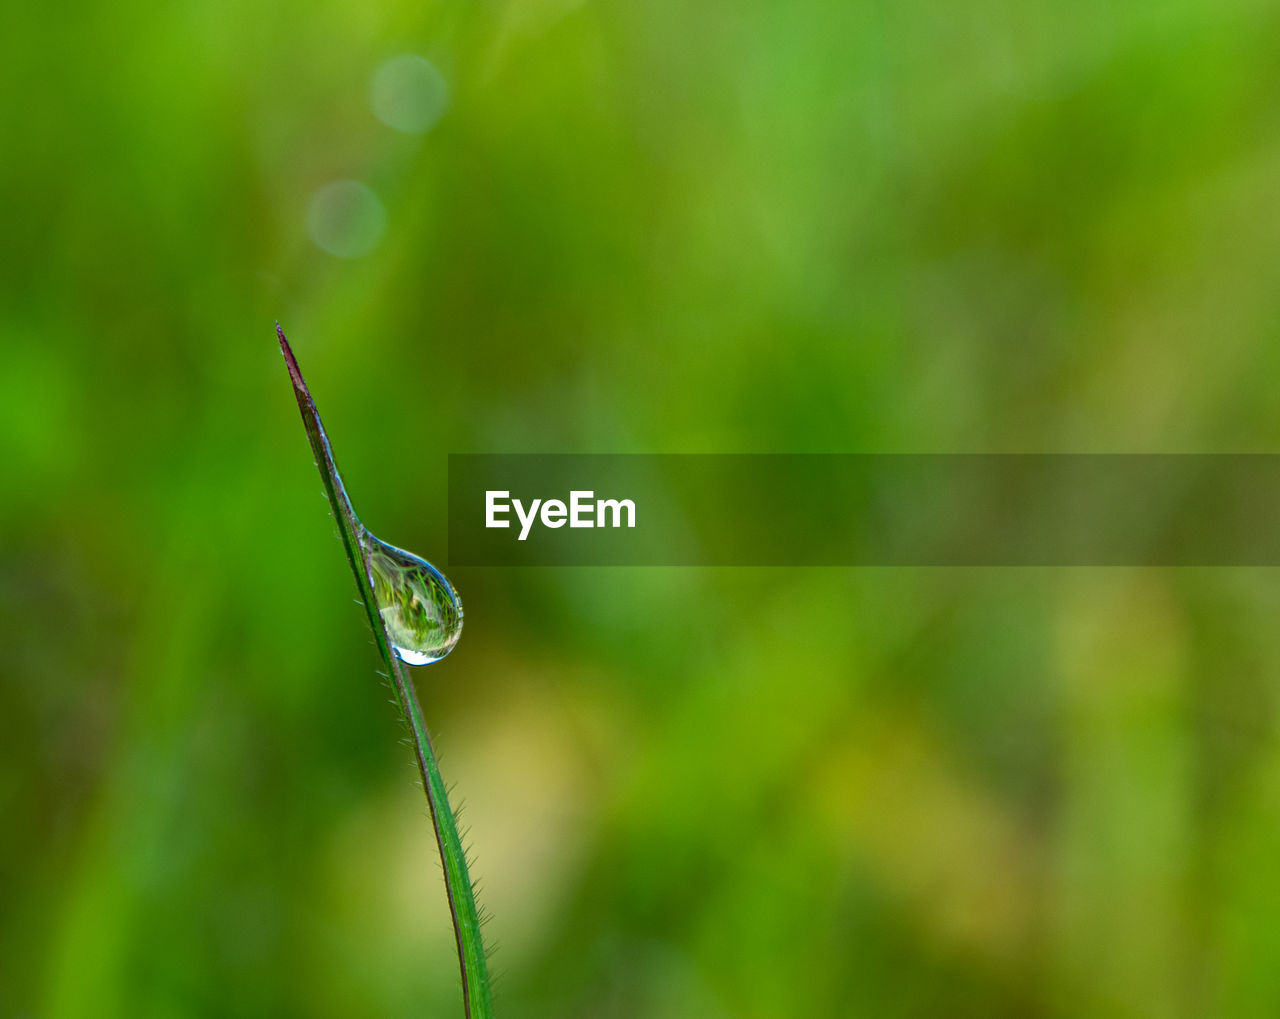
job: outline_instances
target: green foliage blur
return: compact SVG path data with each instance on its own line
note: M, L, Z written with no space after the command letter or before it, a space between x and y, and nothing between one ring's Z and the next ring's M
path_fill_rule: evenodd
M1280 425L1280 8L1253 0L941 4L522 0L123 3L9 8L1 36L0 291L0 1017L458 1016L458 974L434 842L272 333L281 320L308 376L358 510L377 535L444 564L447 452L1275 451ZM1259 569L635 569L449 570L466 603L466 632L451 658L418 673L420 695L474 850L502 1017L1274 1017L1280 1006L1280 573ZM430 129L408 134L378 119L369 98L376 71L401 53L425 56L448 89ZM324 204L343 180L357 205Z

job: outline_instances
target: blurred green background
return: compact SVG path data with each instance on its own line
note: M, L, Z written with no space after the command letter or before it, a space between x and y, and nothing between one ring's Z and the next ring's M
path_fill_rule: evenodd
M431 832L272 334L279 317L307 373L358 509L378 536L441 561L447 452L1275 451L1280 419L1280 9L1254 0L1101 3L573 2L124 3L10 8L0 46L3 234L0 279L0 1015L17 1017L460 1015L456 964ZM457 785L490 923L501 1017L1273 1016L1280 1013L1280 580L1276 570L665 570L450 570L468 612L458 651L417 677L446 778Z

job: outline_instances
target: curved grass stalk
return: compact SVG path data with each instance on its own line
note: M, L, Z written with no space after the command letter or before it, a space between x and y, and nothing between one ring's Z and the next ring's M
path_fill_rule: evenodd
M464 1010L467 1019L492 1019L491 995L478 909L463 847L414 687L403 662L394 652L376 603L361 535L367 533L354 512L333 458L331 448L314 403L283 331L277 322L277 332L304 424L324 485L381 656L386 667L398 709L408 728L426 795L444 872L447 896L455 932L461 973Z

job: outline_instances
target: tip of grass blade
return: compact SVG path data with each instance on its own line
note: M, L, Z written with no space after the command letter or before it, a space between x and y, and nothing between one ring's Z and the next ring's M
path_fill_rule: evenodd
M296 389L310 400L310 395L297 362L283 330L278 321L275 325L278 339L291 379Z

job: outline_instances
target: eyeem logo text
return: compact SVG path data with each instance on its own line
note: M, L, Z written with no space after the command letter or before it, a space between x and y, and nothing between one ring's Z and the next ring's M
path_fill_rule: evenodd
M513 512L520 525L519 541L525 541L534 523L539 520L544 527L555 529L567 525L572 528L621 527L635 528L635 503L631 500L594 499L594 491L571 491L568 504L556 499L543 500L535 499L527 506L518 499L511 499L509 491L487 490L485 528L507 528L512 525L508 515Z

